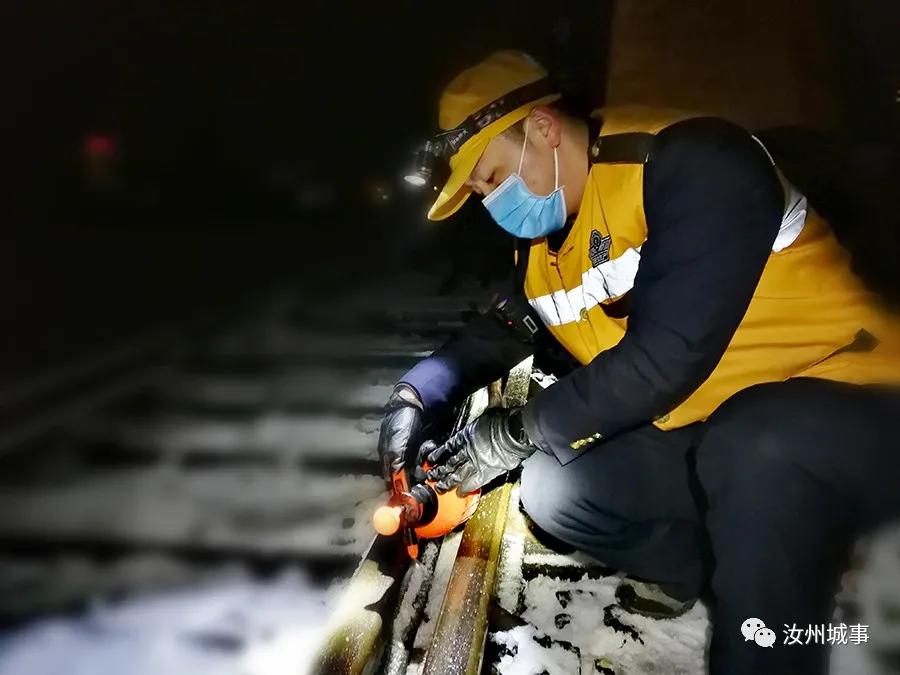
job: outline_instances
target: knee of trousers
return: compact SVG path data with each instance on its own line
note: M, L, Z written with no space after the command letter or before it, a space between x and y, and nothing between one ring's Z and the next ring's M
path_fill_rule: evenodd
M570 544L580 547L585 546L585 538L589 538L594 544L600 541L617 541L626 525L625 520L606 511L596 500L604 493L602 480L597 480L590 495L583 493L585 483L573 479L570 465L563 467L556 458L539 451L524 462L520 487L520 501L526 513L542 530Z
M573 506L572 494L564 480L562 467L556 459L542 452L538 451L523 463L520 486L520 500L523 508L530 518L544 530L553 533L559 529L559 523L563 521L565 515Z
M522 464L522 475L519 491L519 498L526 513L540 528L561 539L566 540L567 526L577 508L576 502L578 497L566 477L562 466L556 458L543 452L537 451Z

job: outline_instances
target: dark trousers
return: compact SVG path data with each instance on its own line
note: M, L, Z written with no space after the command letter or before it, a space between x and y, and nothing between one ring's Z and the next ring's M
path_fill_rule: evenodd
M900 515L900 444L896 439L895 420L900 420L900 392L810 379L798 379L752 387L730 398L706 423L665 433L649 425L607 440L565 466L541 452L531 457L523 466L521 497L526 512L543 529L558 538L629 574L661 583L676 596L696 595L708 582L711 593L714 627L710 658L710 672L737 675L745 673L825 673L826 650L822 645L784 646L784 625L830 624L834 591L854 538L863 531ZM776 645L768 650L745 640L739 629L745 618L759 618L777 633Z

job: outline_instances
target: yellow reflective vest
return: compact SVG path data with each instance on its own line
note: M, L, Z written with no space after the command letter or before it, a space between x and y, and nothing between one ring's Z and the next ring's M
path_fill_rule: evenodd
M804 196L781 177L786 198L783 221L760 280L745 315L715 370L686 400L654 421L659 428L672 429L706 419L717 407L736 392L756 384L803 376L857 383L900 382L896 344L897 327L879 308L876 300L851 270L849 254L837 241L830 227L808 204ZM545 239L535 240L529 249L524 288L528 301L560 344L583 365L621 341L629 320L611 307L632 289L648 230L643 205L643 163L600 162L592 164L579 212L560 252L551 252ZM598 145L594 139L592 151L609 136L631 132L655 133L694 114L635 106L598 110L603 122ZM881 343L864 351L856 349L862 336L869 342L870 335Z

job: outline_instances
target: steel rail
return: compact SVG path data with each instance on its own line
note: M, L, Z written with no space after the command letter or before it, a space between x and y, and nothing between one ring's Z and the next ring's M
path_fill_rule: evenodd
M500 547L506 524L511 485L507 482L482 497L476 512L466 524L448 584L432 640L422 670L422 675L477 675L480 671L488 625L489 601L492 594L500 555ZM531 368L531 357L511 371L502 401L505 407L523 406L527 397Z

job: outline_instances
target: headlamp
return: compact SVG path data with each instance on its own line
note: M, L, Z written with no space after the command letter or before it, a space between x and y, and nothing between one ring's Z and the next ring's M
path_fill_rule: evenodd
M558 91L550 78L543 78L514 90L493 101L469 116L459 125L451 130L441 131L425 142L416 150L414 169L404 176L404 180L413 186L422 187L433 183L436 178L449 175L448 161L450 157L456 153L462 145L485 127L523 105Z
M435 142L428 140L415 152L415 159L414 170L404 176L404 180L415 187L422 187L431 183L435 172L435 165L443 159L441 151Z

